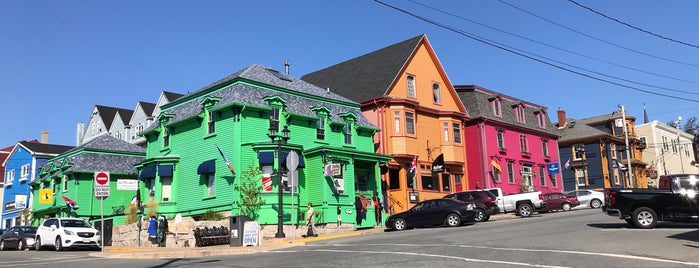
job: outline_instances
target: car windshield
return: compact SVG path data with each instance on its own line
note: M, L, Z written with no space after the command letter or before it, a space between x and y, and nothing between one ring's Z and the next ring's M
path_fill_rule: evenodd
M61 220L61 225L64 227L90 227L88 223L83 220Z
M23 233L36 233L37 227L22 227L21 229Z

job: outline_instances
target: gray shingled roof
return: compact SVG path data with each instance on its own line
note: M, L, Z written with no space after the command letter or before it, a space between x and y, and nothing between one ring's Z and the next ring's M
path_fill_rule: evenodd
M546 124L546 129L539 128L535 112L547 107L527 102L499 93L481 87L470 85L456 85L455 89L458 95L469 114L471 119L486 118L491 121L496 121L516 126L519 126L555 135L559 135L556 126L551 123L549 116L545 116ZM516 118L515 114L510 111L510 107L520 103L524 104L525 123L520 123ZM490 99L498 96L502 96L501 109L501 117L495 116L490 106ZM536 106L536 109L530 106Z
M588 138L604 136L609 134L588 125L583 122L570 118L566 118L566 124L563 128L557 129L560 136L558 142L563 144L569 141L578 140Z
M20 144L29 150L33 153L56 154L60 154L65 152L75 147L72 146L58 145L52 144L45 144L34 141L20 141Z
M309 109L313 107L323 106L327 107L332 111L329 117L330 121L343 122L345 121L337 115L350 112L357 116L357 126L376 128L361 112L359 104L349 99L328 91L265 66L254 64L245 68L181 98L177 101L169 103L162 108L166 113L175 115L168 123L174 123L191 117L200 114L203 108L201 102L205 97L210 96L220 98L213 109L235 103L265 107L269 106L263 99L269 96L279 96L287 101L285 109L292 114L316 117L315 113ZM213 88L234 80L235 79L247 79L268 85L298 92L308 96L292 93L287 93L280 91L272 91L267 89L246 84L237 83L233 85L209 94L200 94ZM158 126L159 122L155 121L145 132ZM193 100L188 97L192 95L199 95Z
M137 173L137 169L134 168L135 165L141 162L145 159L145 156L128 156L107 154L87 153L83 153L73 156L67 157L67 161L72 165L65 172L74 171L107 171L115 173Z
M385 95L393 82L410 59L410 57L418 47L425 36L424 34L412 38L346 61L306 75L302 76L301 79L323 88L328 88L333 92L349 98L357 102L361 102Z
M98 151L111 152L145 153L147 151L141 147L119 139L109 135L100 135L86 143L69 151L70 152L76 151L84 148Z
M609 122L615 119L622 118L622 111L620 110L616 110L611 113L612 114L608 114L580 119L579 118L578 122L589 125L595 125L604 124ZM634 117L627 114L624 116L628 119L632 119L635 120L635 117Z

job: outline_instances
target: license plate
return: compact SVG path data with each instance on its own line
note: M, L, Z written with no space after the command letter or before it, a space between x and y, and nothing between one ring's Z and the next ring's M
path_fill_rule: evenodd
M90 243L91 242L90 239L83 239L83 242L86 243Z

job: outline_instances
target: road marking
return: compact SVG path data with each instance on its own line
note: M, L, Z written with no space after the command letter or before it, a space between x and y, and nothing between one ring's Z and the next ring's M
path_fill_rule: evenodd
M276 252L284 252L288 253L305 252L325 252L348 253L373 254L408 255L426 257L444 258L449 259L460 260L468 262L477 262L484 263L503 264L530 267L558 268L571 268L566 266L555 266L535 264L519 262L504 261L492 260L474 259L454 256L431 254L420 253L402 252L386 252L366 251L344 250L318 249L316 250L310 250L288 251L273 251Z
M559 250L537 249L513 248L492 247L482 246L456 245L430 244L413 245L411 244L362 244L366 246L393 246L416 247L449 247L472 248L493 250L512 251L535 252L545 252L565 254L578 255L603 256L607 257L625 259L650 261L654 262L678 264L693 266L699 266L699 263L695 262L682 261L676 260L656 258L623 254L606 253L598 252L573 251ZM324 244L322 245L306 245L309 246L356 246L349 244ZM404 252L398 252L397 254L404 254ZM452 256L445 256L450 258ZM438 254L433 256L439 256Z
M41 258L40 260L41 262L54 264L59 263L81 262L82 261L90 261L95 260L91 258L77 259L75 255L65 257L57 258L49 258L51 259ZM28 266L37 266L37 260L17 261L6 261L1 264L0 267L5 267Z

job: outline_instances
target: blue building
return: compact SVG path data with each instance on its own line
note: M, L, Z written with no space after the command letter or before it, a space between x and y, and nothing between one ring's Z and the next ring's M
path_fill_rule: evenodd
M22 211L31 207L32 200L29 183L35 180L38 176L40 166L52 157L69 150L72 146L55 145L42 143L35 140L31 141L21 141L16 144L11 151L3 164L5 168L5 178L1 225L4 230L16 225L26 224L28 221L22 217Z

